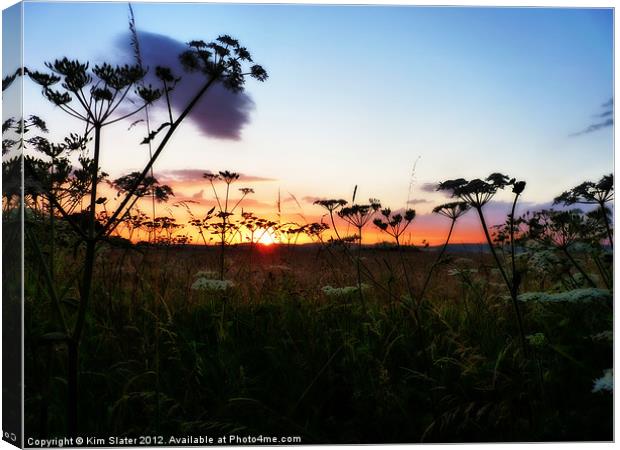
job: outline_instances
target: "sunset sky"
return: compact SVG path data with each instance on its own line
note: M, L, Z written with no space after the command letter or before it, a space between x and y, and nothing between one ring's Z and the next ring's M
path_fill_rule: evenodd
M156 175L175 189L175 201L191 199L197 215L213 205L213 196L202 172L229 169L244 175L235 187L252 187L255 191L243 208L274 218L279 190L285 219L319 221L323 210L311 204L315 198L350 198L357 184L359 201L375 196L392 209L403 208L408 198L419 214L410 230L415 244L426 238L432 245L442 240L448 227L447 219L430 215L431 208L447 199L428 190L431 183L451 178L477 178L499 171L527 181L521 211L546 204L565 189L613 171L613 126L583 133L589 126L605 121L600 115L613 92L613 13L611 9L466 8L353 6L157 4L138 3L133 6L147 65L167 64L178 66L176 55L190 39L211 40L221 34L229 34L249 48L255 61L266 68L270 77L264 84L250 80L242 97L215 90L180 129L156 165ZM33 2L24 4L24 65L43 70L43 62L66 56L95 62L130 62L127 3L53 3ZM114 177L142 168L148 157L147 147L138 144L147 133L143 123L128 130L131 120L105 129L101 166ZM38 86L25 81L25 115L36 113L47 121L53 136L60 137L82 127L42 99ZM480 242L479 226L472 215L457 226L454 242ZM487 206L491 222L498 222L507 210L507 197L498 196L499 202ZM192 76L183 78L175 105L182 105L187 94L195 87ZM163 205L161 211L171 208L180 222L186 220L181 210ZM411 193L409 189L413 165L417 162ZM153 112L156 124L162 120L161 110Z

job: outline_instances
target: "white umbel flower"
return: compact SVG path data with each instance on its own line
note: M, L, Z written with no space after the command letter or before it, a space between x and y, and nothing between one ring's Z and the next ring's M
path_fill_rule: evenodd
M578 289L557 293L535 292L530 292L524 293L518 296L518 300L525 302L535 301L540 302L546 302L550 303L557 302L561 302L578 303L609 300L613 297L610 291L606 289L590 288L585 288L583 289Z
M329 286L323 286L322 290L326 296L334 298L341 297L346 297L358 293L358 286L350 286L338 288L327 285ZM370 287L366 284L362 282L361 287L362 292L366 291Z
M592 391L593 393L602 392L613 392L613 369L606 369L603 376L599 378L594 380L594 383Z
M192 284L191 289L195 290L204 291L224 291L234 286L233 282L229 280L219 280L200 277Z

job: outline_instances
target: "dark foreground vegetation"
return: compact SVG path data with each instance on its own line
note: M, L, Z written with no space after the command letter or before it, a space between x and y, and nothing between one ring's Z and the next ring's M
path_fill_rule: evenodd
M193 434L225 435L231 433L301 436L304 443L602 440L612 439L612 395L593 384L612 364L611 297L586 288L575 301L524 301L523 319L529 345L526 355L521 347L511 305L489 253L447 255L438 270L416 320L401 277L395 270L399 263L396 251L363 250L363 261L376 267L374 277L389 293L371 284L363 286L364 303L358 297L355 274L342 251L301 247L237 248L230 251L229 285L201 285L197 280L217 278L217 249L139 248L118 249L104 246L96 269L92 309L87 318L88 333L83 345L80 406L82 431L100 435ZM27 377L27 433L36 436L64 435L66 428L66 360L63 344L53 339L52 305L45 295L40 267L34 266L26 279ZM421 285L435 253L405 252L414 285ZM528 290L551 289L534 266L523 281ZM59 278L71 277L72 255L68 252L59 257ZM73 310L77 301L73 294L66 296L67 311Z
M267 74L236 39L222 35L212 42L192 41L179 57L184 70L205 76L183 111L172 111L170 97L183 76L160 66L150 70L142 64L135 25L131 20L135 65L90 65L65 58L47 64L47 73L26 69L2 80L4 91L22 74L41 88L43 96L75 121L83 134L72 133L59 143L48 140L46 123L35 115L3 122L3 221L19 233L24 205L25 251L25 428L27 437L236 434L300 436L303 443L331 443L612 440L613 225L609 206L614 194L612 174L580 184L556 197L558 208L515 215L527 183L496 172L483 179L450 179L437 184L452 200L433 209L446 220L448 230L444 244L433 251L415 248L402 241L416 214L414 210L392 210L375 198L363 203L335 198L316 201L325 213L320 223L284 224L278 219L265 219L236 208L253 189L241 187L241 199L234 204L230 196L239 175L228 170L204 175L217 201L205 217L193 217L185 224L137 209L140 205L171 201L173 191L156 180L152 167L193 107L215 84L240 93L247 78L265 82ZM101 129L138 117L159 100L167 107L168 121L152 125L142 143L149 154L144 168L112 180L100 167L100 155L109 145ZM486 252L453 254L448 246L456 223L466 213L479 218ZM487 224L484 207L502 190L513 200L504 225ZM382 232L390 246L368 247L362 240L371 226ZM288 244L260 246L261 232ZM147 240L139 246L126 239L142 229ZM295 246L299 234L315 242L313 246ZM203 241L189 247L188 229ZM21 192L22 164L26 190Z

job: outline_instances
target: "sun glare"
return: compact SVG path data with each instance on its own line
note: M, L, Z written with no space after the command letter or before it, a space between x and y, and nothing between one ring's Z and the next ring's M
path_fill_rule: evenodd
M270 233L267 232L262 236L258 242L259 243L266 246L270 246L276 242L274 236Z

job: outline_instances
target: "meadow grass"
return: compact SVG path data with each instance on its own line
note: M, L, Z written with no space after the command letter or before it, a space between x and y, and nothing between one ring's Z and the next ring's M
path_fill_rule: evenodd
M304 443L439 442L487 441L612 440L612 396L605 390L593 392L594 383L612 364L612 342L603 336L612 329L610 301L564 303L522 302L523 321L530 344L529 356L523 353L510 299L489 253L451 254L449 250L439 266L434 251L402 251L412 286L424 286L430 266L435 273L427 288L426 298L415 319L398 251L363 246L357 256L370 269L376 284L365 280L363 306L359 298L357 265L342 249L313 246L231 246L226 252L228 285L222 289L191 289L197 278L219 278L220 254L215 247L133 246L122 248L106 245L100 248L93 280L93 305L87 315L81 369L80 422L85 433L104 435L252 434L301 436ZM66 429L66 354L63 341L53 340L54 323L40 272L33 266L26 277L26 431L31 436L63 435ZM80 255L58 249L56 265L59 285L71 285L71 262ZM522 291L541 290L540 278L525 274ZM324 286L352 288L327 296ZM70 309L78 294L67 294L65 302Z

